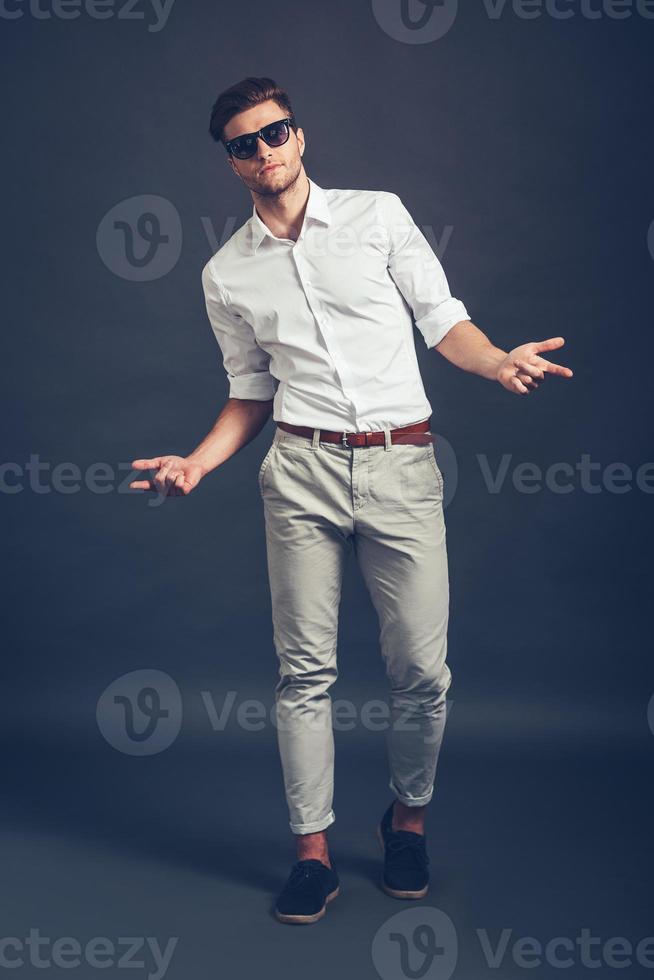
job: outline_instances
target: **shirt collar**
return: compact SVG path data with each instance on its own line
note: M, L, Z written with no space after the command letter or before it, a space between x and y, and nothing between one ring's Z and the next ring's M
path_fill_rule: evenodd
M305 225L309 218L328 225L332 222L325 190L308 177L309 191L305 212ZM259 216L254 205L251 218L249 219L251 248L253 255L265 236L274 237L268 228Z

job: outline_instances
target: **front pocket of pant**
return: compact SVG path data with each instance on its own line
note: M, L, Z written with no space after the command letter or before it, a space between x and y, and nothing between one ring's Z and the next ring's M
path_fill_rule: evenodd
M258 474L258 483L259 491L263 496L263 487L264 489L263 481L265 473L275 448L274 444L271 445L260 466Z
M434 450L432 445L429 451L429 458L433 469L438 481L440 495L443 496L444 486L442 474L436 460Z
M434 496L438 498L442 497L443 489L442 478L434 457L433 448L430 447L425 453L421 453L415 458L409 457L405 463L402 472L402 484L404 493L408 501L421 501Z

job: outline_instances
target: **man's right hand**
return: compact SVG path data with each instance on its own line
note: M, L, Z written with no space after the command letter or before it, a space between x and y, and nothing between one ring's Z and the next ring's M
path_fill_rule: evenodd
M175 496L186 495L196 487L205 474L203 466L196 461L178 456L172 455L167 455L148 459L134 459L131 464L133 469L144 470L157 470L156 475L151 479L130 482L129 487L134 489L152 491L168 496Z

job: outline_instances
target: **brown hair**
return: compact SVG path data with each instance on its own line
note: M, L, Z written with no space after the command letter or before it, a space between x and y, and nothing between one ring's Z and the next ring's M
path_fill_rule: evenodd
M290 99L286 91L277 85L273 79L268 77L247 77L224 91L219 95L212 109L209 131L213 139L217 142L223 141L223 134L224 128L232 117L239 113L270 99L278 103L283 111L291 120L292 129L297 130L295 119Z

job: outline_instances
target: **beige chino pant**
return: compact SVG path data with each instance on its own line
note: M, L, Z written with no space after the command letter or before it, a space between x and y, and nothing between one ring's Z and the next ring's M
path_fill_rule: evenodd
M268 572L272 606L273 640L279 662L279 680L275 688L276 726L292 833L305 834L323 830L336 820L333 805L334 749L330 689L337 677L337 630L343 571L349 551L353 549L379 620L381 650L390 687L387 745L392 793L405 805L424 805L432 798L436 768L446 720L446 696L452 676L446 663L449 589L443 502L443 479L431 445L391 443L388 426L384 445L357 447L319 441L319 428L311 440L276 427L273 441L259 468L258 481L264 507Z

